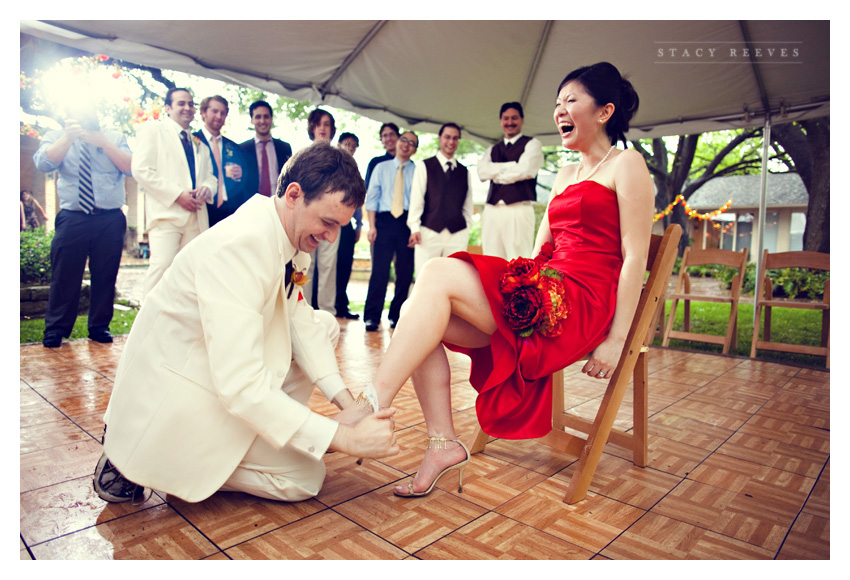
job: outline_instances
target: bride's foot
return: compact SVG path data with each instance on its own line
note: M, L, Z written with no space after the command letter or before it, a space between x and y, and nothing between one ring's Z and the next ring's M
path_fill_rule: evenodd
M416 475L410 480L404 484L396 487L394 491L395 495L403 497L419 497L429 494L443 475L453 470L458 470L458 491L462 493L462 479L463 471L470 458L467 448L458 440L433 437L428 437L428 443L423 461Z

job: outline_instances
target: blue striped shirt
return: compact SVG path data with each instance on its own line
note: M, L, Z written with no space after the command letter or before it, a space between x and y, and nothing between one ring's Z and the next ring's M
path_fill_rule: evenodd
M79 175L81 148L84 142L80 139L76 140L68 151L61 163L55 163L49 160L45 151L63 135L65 131L50 131L45 135L39 148L33 156L34 164L39 171L45 172L58 171L57 191L60 201L60 209L81 211L79 200ZM95 204L99 209L119 209L125 204L125 176L131 176L131 173L123 173L113 163L102 149L87 144L91 154L91 167ZM103 131L104 136L122 151L131 154L130 148L124 135L113 131Z

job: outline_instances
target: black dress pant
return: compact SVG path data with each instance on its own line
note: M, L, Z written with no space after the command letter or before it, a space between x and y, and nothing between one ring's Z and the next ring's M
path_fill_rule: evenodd
M76 319L83 276L87 258L91 277L91 296L88 323L89 334L108 330L113 314L114 290L124 244L126 228L126 218L120 209L102 210L96 214L87 214L81 211L62 210L57 214L55 221L55 232L51 247L52 277L47 311L45 315L45 334L57 334L67 338L70 334Z
M349 312L349 300L347 294L347 286L349 282L352 271L355 246L355 228L350 222L340 229L340 240L338 249L336 279L336 289L335 308L337 316L344 314Z
M395 282L395 293L389 309L389 320L398 321L401 306L406 299L413 279L414 265L414 249L408 247L410 231L406 223L407 211L396 219L388 212L377 212L376 217L377 236L373 247L372 268L364 311L364 320L380 322L389 281L390 268L394 255L396 259Z

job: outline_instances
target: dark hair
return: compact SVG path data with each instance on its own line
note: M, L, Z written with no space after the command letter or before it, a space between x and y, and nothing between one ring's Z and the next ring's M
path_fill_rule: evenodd
M268 108L271 116L273 116L273 110L270 104L263 100L259 100L252 103L249 107L249 117L253 118L253 113L256 108L260 107L264 107Z
M639 104L639 98L631 83L623 77L615 66L607 62L601 62L593 65L581 67L568 74L558 87L558 94L566 84L572 81L579 82L599 107L610 103L614 105L614 112L605 125L612 146L621 140L626 145L625 134L628 130L630 121L637 112Z
M286 162L279 178L276 195L282 198L290 183L298 183L304 193L305 205L327 193L336 192L344 192L343 204L350 207L359 207L364 204L366 193L365 183L352 156L326 142L318 142L299 151Z
M345 132L339 135L338 142L339 145L344 141L348 139L354 139L355 143L359 148L359 138L354 134L350 132Z
M449 123L445 123L440 129L438 133L438 137L441 136L445 128L450 127L450 128L454 128L458 131L459 135L459 139L461 137L462 133L461 129L456 123L450 122Z
M172 106L173 94L176 92L183 91L189 93L191 97L192 95L191 91L187 88L177 87L173 87L168 90L165 97L165 105Z
M31 199L33 197L31 191L27 190L20 190L20 201L23 201L24 195L25 194L26 194L30 195Z
M499 117L501 118L502 114L507 110L512 108L517 110L521 118L524 118L524 114L522 106L519 102L507 102L502 105L500 109Z
M395 123L389 122L390 123L386 123L382 124L379 130L379 138L383 132L384 128L389 128L395 132L396 136L400 136L400 132L399 128Z
M223 97L219 95L215 95L213 96L204 98L200 104L200 110L203 114L207 109L211 101L216 101L224 105L226 112L229 112L229 104L227 100Z
M315 139L314 131L316 126L319 124L324 116L328 116L330 120L332 132L330 138L332 140L336 132L335 120L332 114L322 109L319 108L312 110L308 117L308 135L311 141Z

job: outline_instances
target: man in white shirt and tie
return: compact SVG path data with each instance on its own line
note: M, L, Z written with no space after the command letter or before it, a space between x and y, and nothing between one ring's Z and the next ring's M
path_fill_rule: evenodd
M454 123L445 123L439 131L439 149L436 155L416 164L411 192L407 224L411 232L409 243L415 249L415 276L419 274L426 261L435 257L443 257L467 249L473 211L471 173L454 158L461 135L460 127Z
M535 230L535 217L532 203L536 200L536 176L543 164L542 144L536 139L521 135L524 118L522 106L519 102L509 102L502 105L500 112L500 122L505 139L487 149L477 165L478 175L481 181L491 180L489 193L482 215L482 249L484 254L497 256L510 260L519 256L529 257L533 249Z
M190 127L195 115L195 105L191 93L186 88L172 88L167 93L164 107L167 117L157 122L144 123L138 128L136 145L132 159L132 174L140 186L144 188L147 230L151 254L150 263L144 284L144 297L155 286L169 267L178 251L208 227L207 203L211 203L218 189L207 147L191 134Z

